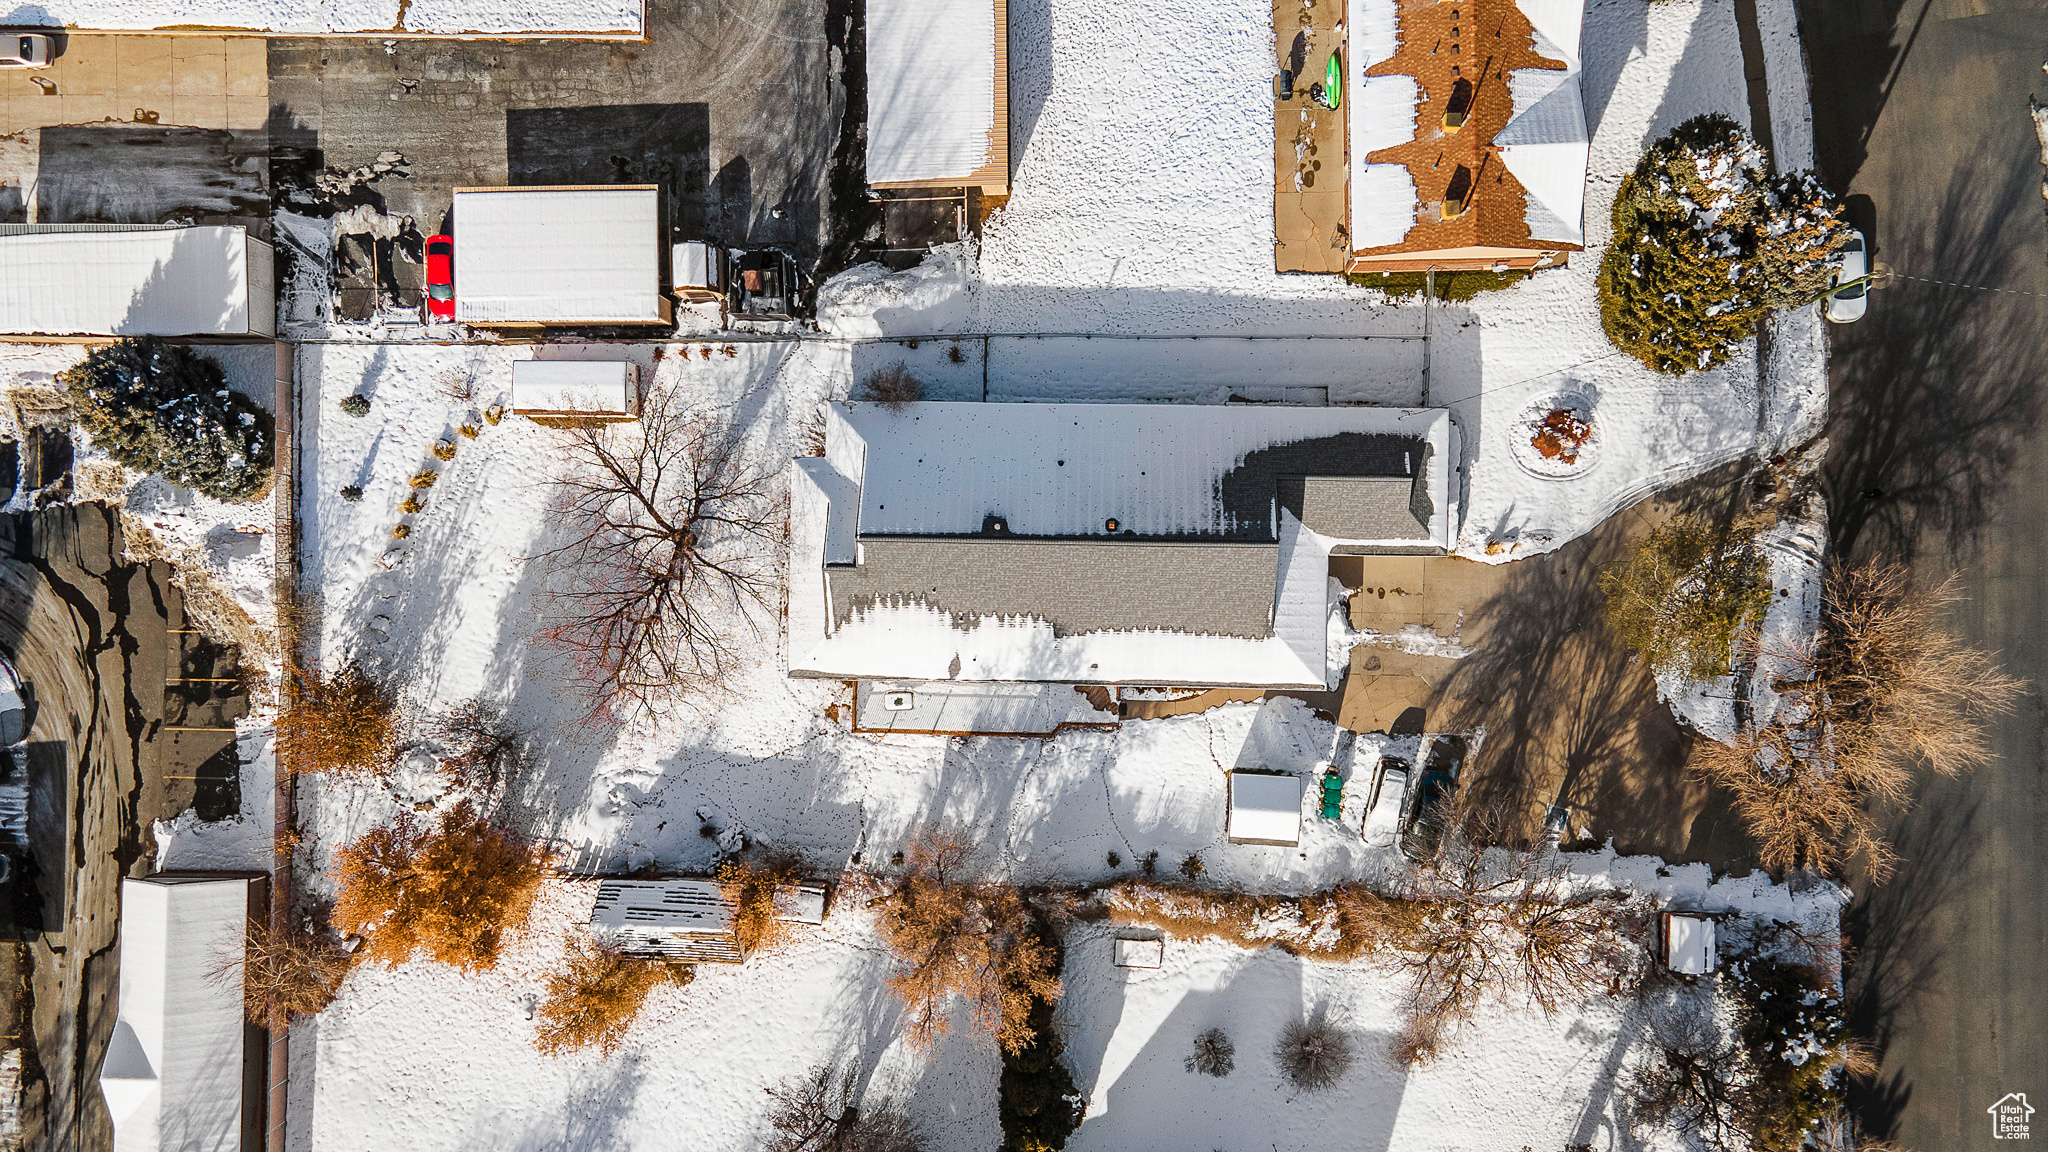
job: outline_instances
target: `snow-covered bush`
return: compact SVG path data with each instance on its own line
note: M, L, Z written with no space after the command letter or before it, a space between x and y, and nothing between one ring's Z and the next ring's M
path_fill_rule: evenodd
M368 397L361 394L350 394L339 401L339 407L345 413L354 417L365 417L370 410L371 403Z
M266 493L272 481L273 425L270 415L230 388L219 365L184 346L170 344L153 336L100 346L61 377L93 443L131 470L162 475L167 481L225 501L247 501Z
M651 991L664 985L685 986L694 979L694 968L656 959L625 956L611 945L572 935L567 948L564 968L547 976L546 995L537 1009L535 1045L544 1054L551 1056L593 1046L606 1057L616 1050Z
M1831 257L1852 235L1834 197L1811 172L1771 177L1763 149L1731 119L1717 114L1695 117L1652 146L1618 191L1612 210L1613 236L1597 274L1603 326L1611 342L1658 372L1679 375L1724 362L1770 311L1815 299L1827 289L1832 272Z
M1328 1021L1310 1021L1294 1020L1287 1025L1275 1049L1275 1058L1287 1079L1298 1088L1311 1091L1327 1089L1336 1083L1351 1066L1352 1056L1348 1039Z
M1721 979L1737 1005L1737 1031L1754 1075L1747 1109L1750 1144L1760 1152L1797 1152L1822 1120L1838 1113L1845 1103L1848 1074L1875 1071L1864 1049L1849 1038L1844 1006L1831 981L1818 971L1771 956L1751 955L1730 962Z
M1234 1069L1234 1045L1221 1027L1212 1027L1195 1036L1192 1053L1185 1060L1186 1071L1219 1078L1228 1076Z
M1769 563L1741 524L1723 533L1699 516L1681 515L1652 531L1634 550L1601 573L1598 583L1606 599L1606 617L1620 638L1654 669L1678 668L1695 680L1726 674L1737 645L1761 623L1771 599Z

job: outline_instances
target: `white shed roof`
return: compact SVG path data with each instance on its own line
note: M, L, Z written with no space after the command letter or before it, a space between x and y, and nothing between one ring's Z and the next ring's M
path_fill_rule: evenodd
M457 320L472 323L610 324L661 323L665 318L660 271L661 238L658 186L636 185L611 187L458 188L453 196Z
M1290 845L1299 844L1304 781L1298 776L1232 771L1229 775L1229 788L1227 834L1231 840L1260 841Z
M546 360L521 360L513 362L513 411L523 414L558 413L585 413L608 416L634 415L638 412L637 365L626 361Z
M118 1015L98 1079L113 1121L115 1152L240 1152L242 1138L245 1024L239 988L209 976L222 957L242 950L249 910L251 880L154 877L122 881Z
M136 336L267 335L273 330L271 250L238 226L159 228L77 228L58 226L0 231L0 332L11 334Z
M1715 923L1711 918L1698 914L1668 913L1664 917L1666 958L1667 964L1673 971L1690 975L1704 975L1714 971L1716 958Z
M997 9L993 0L870 0L866 13L866 51L868 119L867 176L871 184L965 179L991 161L992 133L1008 129L997 121L996 90Z

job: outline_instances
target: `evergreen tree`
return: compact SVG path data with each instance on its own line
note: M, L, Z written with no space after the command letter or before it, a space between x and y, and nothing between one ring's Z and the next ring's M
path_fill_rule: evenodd
M96 348L62 378L91 439L123 465L137 471L160 474L170 482L228 502L255 499L270 488L273 457L273 424L270 415L228 387L219 365L183 346L144 336Z
M1770 311L1811 301L1827 288L1832 271L1831 257L1852 234L1831 194L1811 172L1770 177L1764 150L1727 116L1709 115L1690 119L1651 147L1619 190L1612 210L1613 236L1598 273L1603 326L1611 342L1658 372L1678 375L1724 362Z

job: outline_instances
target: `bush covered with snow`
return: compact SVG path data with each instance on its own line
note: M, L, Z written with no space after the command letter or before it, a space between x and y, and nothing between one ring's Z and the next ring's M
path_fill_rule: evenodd
M1618 191L1612 210L1613 236L1597 275L1603 326L1610 341L1658 372L1679 375L1723 362L1771 311L1814 300L1828 288L1832 271L1831 257L1853 234L1833 196L1810 171L1772 177L1764 150L1732 120L1718 114L1691 118L1651 147Z
M98 347L62 377L91 440L120 463L136 471L159 474L172 483L224 501L252 500L269 490L273 457L273 423L270 415L230 388L219 364L188 349L151 336Z

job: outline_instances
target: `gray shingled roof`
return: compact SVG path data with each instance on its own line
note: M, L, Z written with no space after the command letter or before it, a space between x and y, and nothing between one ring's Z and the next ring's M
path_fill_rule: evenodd
M1225 542L1167 543L1124 540L1068 541L976 538L866 537L860 542L864 561L857 567L829 567L826 572L835 627L846 622L855 609L879 602L919 602L953 614L958 621L981 616L1018 616L1047 620L1059 636L1101 631L1159 629L1256 639L1270 637L1278 567L1278 544Z
M1337 539L1374 541L1399 540L1430 542L1428 500L1415 479L1397 476L1348 477L1281 477L1275 482L1280 503L1312 531Z

